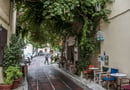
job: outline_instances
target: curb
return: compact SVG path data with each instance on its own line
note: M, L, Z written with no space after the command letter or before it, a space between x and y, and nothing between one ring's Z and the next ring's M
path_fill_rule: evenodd
M78 76L71 73L62 68L57 68L59 67L55 64L52 65L52 66L59 71L65 75L73 81L80 86L85 90L107 90L105 89L101 86L100 85L95 83L92 81L87 80Z

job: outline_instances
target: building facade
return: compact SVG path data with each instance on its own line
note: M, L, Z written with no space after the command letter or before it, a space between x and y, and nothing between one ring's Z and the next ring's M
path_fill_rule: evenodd
M129 17L130 19L130 0L114 0L114 1L111 5L107 6L112 10L112 12L110 16L109 15L110 23L101 22L100 29L101 27L101 30L104 34L104 39L105 37L104 41L101 42L101 54L102 56L104 52L108 55L109 59L109 67L118 68L120 72L128 74L128 77L130 77L130 71L129 67L130 63L130 22Z
M9 44L9 40L12 34L15 33L16 19L16 10L14 6L15 6L14 2L15 4L14 0L0 0L0 77L2 77L2 68L3 54L4 47ZM3 82L3 78L0 78L0 83Z

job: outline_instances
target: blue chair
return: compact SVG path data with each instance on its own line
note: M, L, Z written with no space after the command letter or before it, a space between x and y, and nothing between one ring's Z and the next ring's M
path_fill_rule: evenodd
M111 68L111 74L114 73L119 73L119 70L114 68Z
M120 71L118 69L112 68L111 69L110 74L106 75L108 76L106 76L102 78L103 82L107 82L107 87L108 89L110 85L112 82L114 86L116 83L115 82L117 78L113 76L111 76L109 75L114 73L118 73Z

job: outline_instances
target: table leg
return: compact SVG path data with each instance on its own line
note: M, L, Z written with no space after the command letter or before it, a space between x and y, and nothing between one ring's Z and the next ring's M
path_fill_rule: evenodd
M108 79L107 84L107 89L109 90L110 82Z
M94 83L95 81L95 69L94 71Z

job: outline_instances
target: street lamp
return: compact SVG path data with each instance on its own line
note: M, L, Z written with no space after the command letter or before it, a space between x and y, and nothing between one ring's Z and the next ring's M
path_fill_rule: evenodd
M2 31L2 24L0 24L0 31Z

